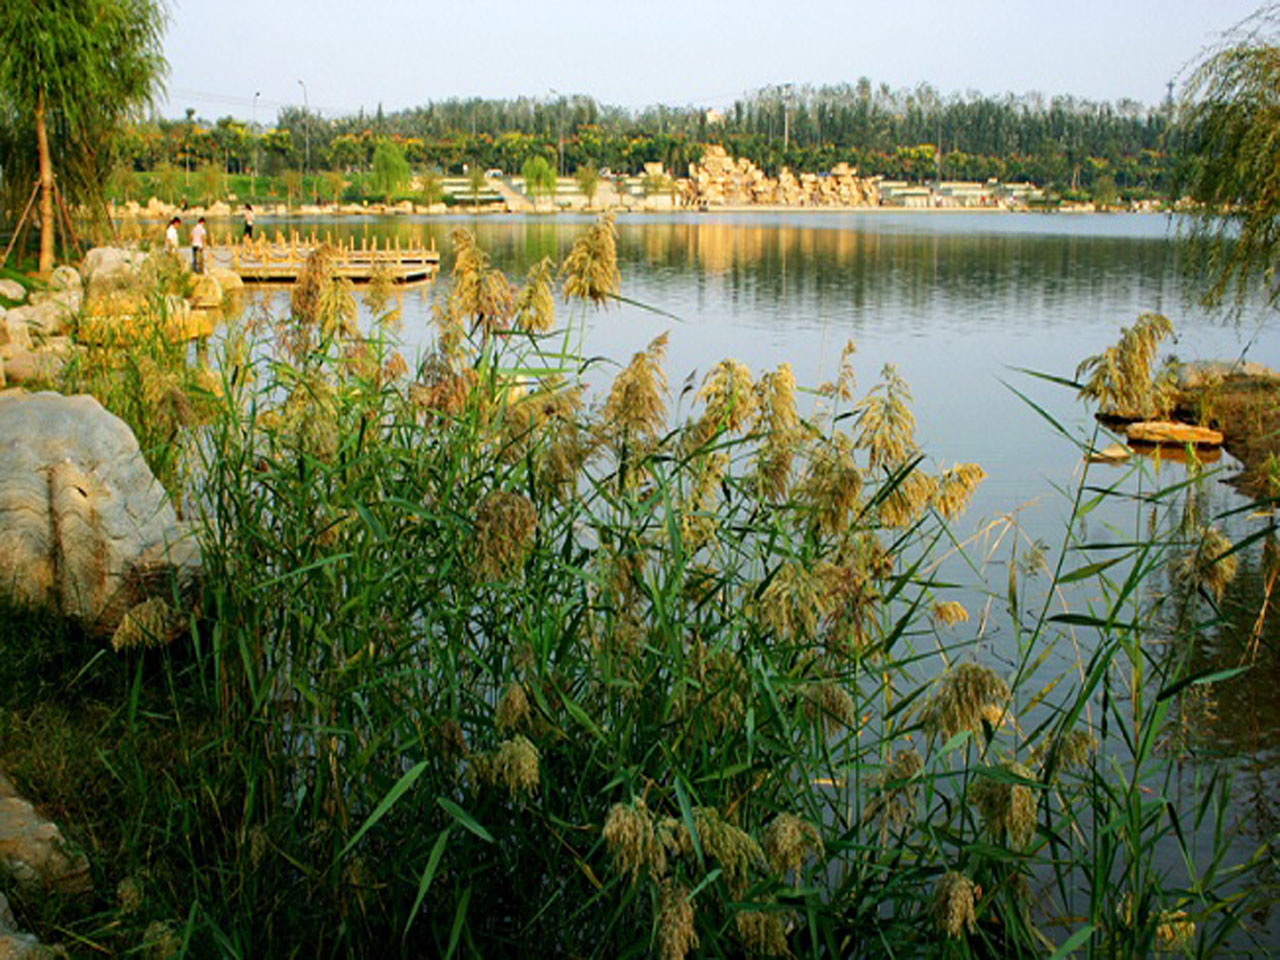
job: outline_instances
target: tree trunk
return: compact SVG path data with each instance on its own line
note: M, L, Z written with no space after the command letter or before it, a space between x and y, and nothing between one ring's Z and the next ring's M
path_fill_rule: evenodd
M38 152L40 195L40 237L39 272L41 276L48 277L52 272L54 261L53 167L49 147L46 125L44 96L42 92L38 95L34 117Z

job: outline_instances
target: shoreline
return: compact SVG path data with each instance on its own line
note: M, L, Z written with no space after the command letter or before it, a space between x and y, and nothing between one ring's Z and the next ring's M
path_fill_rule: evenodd
M382 207L353 209L349 207L311 207L281 211L255 210L259 222L296 220L416 217L420 218L479 217L550 218L561 216L596 216L610 211L619 218L682 215L719 215L782 214L802 216L857 214L870 216L904 214L924 216L944 214L977 215L1015 215L1044 214L1070 216L1097 215L1167 215L1176 211L1161 208L1099 210L1082 207L1034 209L1023 207L794 206L784 205L725 205L705 208L675 207L660 209L640 209L615 206L611 207L524 211L488 208L453 207L441 209ZM145 207L136 212L109 208L111 219L121 221L131 218L140 222L162 222L174 216L182 218L203 217L215 221L240 221L241 211L214 212L198 207L168 210Z

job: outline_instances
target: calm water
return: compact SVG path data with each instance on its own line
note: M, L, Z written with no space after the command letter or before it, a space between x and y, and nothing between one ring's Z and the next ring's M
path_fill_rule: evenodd
M1168 218L1153 216L873 214L635 216L618 224L624 296L674 315L676 319L626 305L588 318L585 350L624 363L656 335L670 331L668 374L673 386L730 356L759 371L790 361L800 384L815 386L832 376L846 340L856 341L860 390L871 388L885 363L895 364L912 388L920 447L937 464L978 461L989 474L969 514L983 519L1007 513L1071 480L1080 466L1076 449L1053 436L1041 416L1011 391L1027 393L1051 415L1074 430L1092 426L1088 413L1068 391L1020 373L1018 368L1071 377L1079 360L1108 346L1145 310L1166 313L1179 338L1164 348L1185 360L1241 356L1280 368L1280 330L1254 330L1259 314L1234 325L1189 304L1178 278ZM518 279L543 255L560 260L588 219L562 216L555 218L478 218L320 222L317 227L340 235L433 236L442 251L445 273L451 264L449 233L460 225L473 230L496 264ZM424 292L407 292L404 301L407 337L419 343L430 337Z
M1144 311L1164 312L1172 321L1178 340L1163 347L1183 360L1248 358L1280 369L1280 326L1257 310L1235 323L1194 306L1180 280L1171 223L1161 216L874 214L636 216L618 223L623 294L673 317L627 305L587 317L584 352L623 362L664 330L670 333L667 372L673 388L727 356L744 362L756 373L790 361L800 384L814 386L833 377L845 341L855 340L860 394L875 384L885 363L894 363L911 386L920 446L934 469L976 461L989 473L956 532L974 538L969 552L997 595L1003 588L1012 547L1044 541L1051 566L1062 544L1071 493L1084 471L1080 450L1051 427L1032 402L1074 435L1090 437L1094 420L1069 390L1030 376L1023 369L1070 378L1080 360L1109 346ZM1238 852L1274 837L1280 817L1280 711L1277 633L1269 628L1254 672L1214 686L1213 702L1185 722L1193 752L1227 751L1247 761L1236 783L1236 815L1245 828ZM447 271L451 264L449 233L459 225L471 228L497 265L517 279L543 255L560 260L589 218L392 219L372 222L322 221L301 225L340 234L435 237ZM1252 630L1262 591L1256 550L1243 555L1241 574L1227 596L1225 621L1197 653L1198 667L1229 667L1239 662L1239 635ZM1141 537L1150 512L1116 505L1093 512L1076 530L1093 542ZM419 345L429 340L428 292L404 294L405 336ZM1209 515L1247 505L1220 480L1237 468L1225 455L1205 493ZM1017 654L998 607L982 643L986 655L1012 664ZM1125 468L1094 466L1088 482L1138 489ZM1234 540L1260 529L1264 522L1242 511L1224 525ZM972 570L962 570L972 584L964 599L974 613L987 599ZM1188 762L1175 792L1192 806L1194 762ZM1162 465L1161 482L1181 480L1182 467ZM1268 941L1277 942L1276 920L1260 918ZM1053 672L1075 661L1075 650L1063 650ZM1076 610L1095 598L1078 594L1068 599Z

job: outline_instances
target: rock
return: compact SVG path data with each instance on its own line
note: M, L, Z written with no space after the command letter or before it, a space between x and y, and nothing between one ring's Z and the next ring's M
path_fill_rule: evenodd
M23 316L13 311L0 312L0 356L7 346L16 349L31 350L30 334Z
M71 851L56 824L41 817L30 802L19 796L10 781L0 774L0 868L19 884L35 886L58 892L73 894L87 892L92 886L87 859L83 854Z
M99 247L89 251L82 262L81 271L87 296L90 300L97 294L131 289L137 282L147 255L139 251L110 247Z
M148 257L139 251L110 247L91 249L82 261L81 272L84 279L85 299L85 312L92 315L132 314L140 309L145 297L143 270Z
M1088 457L1090 463L1120 463L1132 457L1133 451L1125 445L1113 443L1102 449L1093 451Z
M49 332L54 333L60 332L80 312L83 302L83 288L79 274L73 267L63 265L54 269L47 290L36 292L31 295L30 304L53 308L53 325Z
M54 951L46 949L34 936L20 932L5 894L0 893L0 960L45 960L57 955Z
M210 217L214 217L225 218L231 216L231 211L230 207L226 202L220 201L216 201L207 208L206 215Z
M0 296L16 303L20 303L26 299L26 290L21 284L14 280L8 279L0 279Z
M207 270L207 275L217 281L224 296L228 294L236 294L244 291L244 284L242 279L235 271L226 268L214 267Z
M21 323L31 333L41 336L51 336L62 332L66 325L66 321L73 315L64 304L52 301L46 301L8 309L5 317L6 323Z
M218 281L208 274L193 274L191 278L191 292L189 300L193 309L216 309L221 306L223 297L222 289Z
M1239 377L1269 380L1280 380L1280 373L1262 364L1251 362L1205 361L1188 362L1177 365L1177 385L1179 389L1188 390L1214 385L1232 377Z
M1126 434L1130 442L1145 443L1183 444L1218 446L1223 442L1223 435L1220 431L1169 421L1141 421L1127 425Z
M5 355L4 348L0 348L0 357L3 363L4 379L8 385L33 383L54 384L61 375L66 363L66 354L59 350L31 349L13 349ZM3 569L3 560L0 560L0 569ZM1 527L4 520L0 520Z
M0 397L0 588L22 603L55 609L96 634L111 634L131 608L154 596L172 597L174 591L191 587L201 567L200 551L190 526L179 522L167 496L142 458L137 441L125 423L105 410L93 397L41 393Z

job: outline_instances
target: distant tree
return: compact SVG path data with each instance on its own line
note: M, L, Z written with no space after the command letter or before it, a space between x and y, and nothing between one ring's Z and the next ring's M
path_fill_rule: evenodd
M7 179L32 168L30 159L33 153L40 187L40 239L39 270L46 275L54 265L54 165L57 157L62 187L75 199L99 192L114 161L114 145L127 118L151 103L168 68L161 49L166 17L163 0L7 0L0 5L0 97L32 139L14 138L14 156L0 157Z
M161 198L169 204L175 203L181 171L172 162L164 161L155 166L153 172L154 184Z
M469 192L472 199L473 206L478 206L479 202L479 197L486 185L486 180L483 169L477 164L472 164L467 174Z
M212 162L205 162L197 169L197 183L206 206L222 198L224 191L225 175L223 170L219 164Z
M335 206L340 202L341 194L346 186L346 179L340 170L330 170L322 173L320 177L325 195L331 198Z
M409 164L399 146L391 140L383 139L376 144L372 160L372 184L375 191L384 197L386 202L390 203L395 192L399 190L408 178L410 173Z
M588 164L577 168L574 176L580 191L586 198L588 207L592 206L600 181L599 172L594 165Z
M1092 190L1092 198L1094 205L1101 209L1113 207L1118 203L1119 196L1115 180L1110 174L1103 174L1095 180Z
M294 198L301 195L303 188L303 177L300 171L293 169L287 169L281 173L281 180L286 192L286 201L290 207L294 205Z
M113 199L122 202L134 199L137 189L137 177L131 165L121 163L113 169L107 185L109 194Z
M1200 272L1207 302L1218 303L1231 293L1239 305L1260 282L1273 306L1280 297L1280 155L1280 45L1276 44L1280 26L1280 5L1267 6L1247 22L1242 33L1204 58L1186 84L1180 118L1187 160L1175 183L1174 196L1187 195L1195 205L1188 236L1191 254L1188 259Z
M674 189L674 181L668 176L664 174L647 174L642 178L641 185L642 191L646 197L672 193Z
M556 187L556 175L548 160L539 154L526 159L522 167L522 176L525 182L526 190L535 197L553 195Z
M442 202L444 198L443 178L439 172L433 169L424 172L421 181L420 196L424 205L430 207Z

